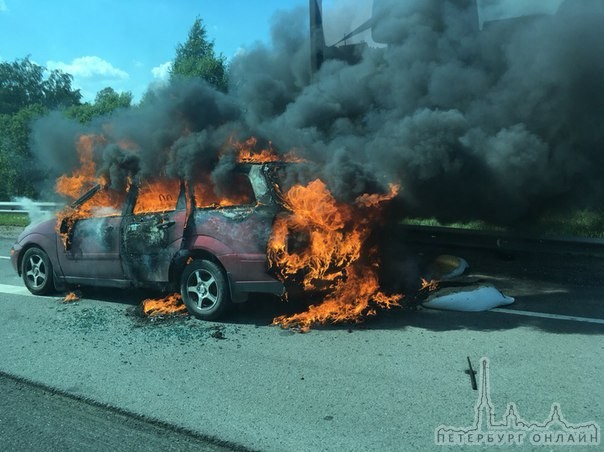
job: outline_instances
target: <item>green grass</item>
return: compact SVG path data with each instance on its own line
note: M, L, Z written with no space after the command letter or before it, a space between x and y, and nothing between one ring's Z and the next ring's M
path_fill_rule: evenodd
M536 226L540 228L544 233L544 235L571 236L594 238L604 238L604 210L597 211L585 210L579 210L568 216L563 216L559 214L544 215Z
M451 223L441 223L437 220L433 218L428 219L414 218L403 220L403 224L415 226L423 226L446 227L472 230L495 231L502 231L506 230L505 228L492 225L482 221L459 222Z
M24 227L29 224L29 216L25 213L0 213L0 226L15 226Z

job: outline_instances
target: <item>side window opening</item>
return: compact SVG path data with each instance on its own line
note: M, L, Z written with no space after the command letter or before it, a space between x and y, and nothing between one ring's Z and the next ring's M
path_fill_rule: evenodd
M66 252L71 249L73 237L77 226L82 224L80 220L96 220L113 217L118 217L122 215L124 206L126 199L126 193L99 185L92 188L60 213L58 218L57 230Z
M193 186L196 207L200 209L254 205L256 201L254 194L248 175L240 172L229 173L228 180L221 184L216 184L212 179L211 174L206 174L194 181Z
M126 196L126 194L107 187L99 187L90 197L76 207L75 210L79 218L98 217L110 217L121 216Z
M137 196L133 211L134 214L155 213L162 212L175 211L185 203L179 202L181 187L180 179L160 179L151 181L152 180L143 181L139 183Z

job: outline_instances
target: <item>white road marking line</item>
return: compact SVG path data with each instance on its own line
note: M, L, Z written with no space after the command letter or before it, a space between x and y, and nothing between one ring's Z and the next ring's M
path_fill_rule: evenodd
M3 259L10 260L10 257L4 256L0 256L0 259Z
M560 320L565 320L589 323L604 324L604 319L589 318L583 317L562 315L529 311L524 311L499 308L489 310L493 312L532 317ZM26 287L19 286L0 284L0 293L28 296L34 296Z
M580 322L600 324L604 324L604 319L589 318L556 314L543 313L539 312L525 311L515 310L509 309L497 308L490 311L508 314L542 318L560 320L567 320Z
M0 293L12 294L21 295L33 296L29 290L23 286L16 286L12 285L0 284Z
M0 293L10 294L14 295L34 297L38 298L53 299L62 299L63 297L59 295L53 296L38 296L34 295L24 286L18 286L12 285L0 284Z

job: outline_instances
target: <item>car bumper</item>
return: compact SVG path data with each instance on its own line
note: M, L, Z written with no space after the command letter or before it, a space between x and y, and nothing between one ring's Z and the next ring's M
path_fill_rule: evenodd
M19 244L15 244L11 247L10 252L10 258L11 264L13 268L19 275L20 277L20 270L18 265L19 259L22 249L22 248Z
M265 293L279 296L283 296L285 293L285 286L279 281L271 278L271 280L253 281L236 281L230 273L227 273L230 285L231 293L231 298L234 303L240 303L246 301L250 293Z

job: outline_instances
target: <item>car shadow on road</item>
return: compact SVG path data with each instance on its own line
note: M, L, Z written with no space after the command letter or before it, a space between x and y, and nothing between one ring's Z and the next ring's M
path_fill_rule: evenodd
M420 306L413 308L406 307L378 311L376 316L367 317L360 323L353 323L333 325L315 325L312 329L317 331L330 330L403 330L410 328L419 328L432 331L454 331L459 330L482 331L501 331L524 328L559 334L604 335L604 324L592 323L582 321L521 315L523 311L552 313L557 312L564 316L574 314L561 312L558 294L546 295L540 294L519 297L514 305L505 307L521 314L512 314L494 311L474 312L462 312L427 309ZM304 311L306 304L300 301L284 301L270 297L257 297L244 304L236 306L232 314L225 322L239 324L253 324L257 326L270 325L275 317L282 315L290 315ZM540 309L549 304L558 308L546 310ZM590 316L594 318L602 318L601 314L597 314L601 317ZM590 317L584 313L579 316Z
M130 288L126 289L98 287L71 287L66 290L58 294L56 298L63 298L70 294L74 294L79 299L84 299L97 300L105 302L136 306L141 304L144 299L149 298L159 298L166 295L160 292L151 290Z
M346 323L334 325L314 325L312 329L318 331L337 330L352 331L375 330L404 330L410 328L418 328L433 331L454 331L459 330L482 331L501 331L519 328L527 328L558 334L604 335L604 325L581 321L536 317L491 311L479 312L462 312L426 309L419 306L412 308L406 307L389 310L378 310L376 315L364 318L361 323ZM310 304L317 303L320 299L304 300L297 298L286 300L273 296L261 294L253 294L247 302L233 305L226 317L214 323L229 325L252 325L258 327L270 326L275 318L282 315L288 316L305 311ZM73 291L81 299L91 299L120 304L126 306L130 315L144 320L141 305L142 301L148 298L160 298L166 295L161 292L137 289L80 288ZM543 308L549 305L558 307L557 312L560 312L560 296L555 294L541 294L518 296L516 304L505 307L517 311L552 312ZM583 317L598 317L583 314ZM562 315L574 315L569 312Z
M527 309L514 309L514 305L505 307L511 310L516 310L521 314L512 314L494 311L474 312L458 312L420 308L414 312L405 312L400 310L382 311L375 317L367 320L364 327L368 329L398 329L403 330L410 327L424 329L432 331L454 331L459 330L482 331L502 331L523 328L527 328L557 334L604 335L604 324L592 323L581 321L539 317L522 315L523 311L531 311ZM530 297L523 297L523 301L530 305ZM542 300L543 296L537 297Z

